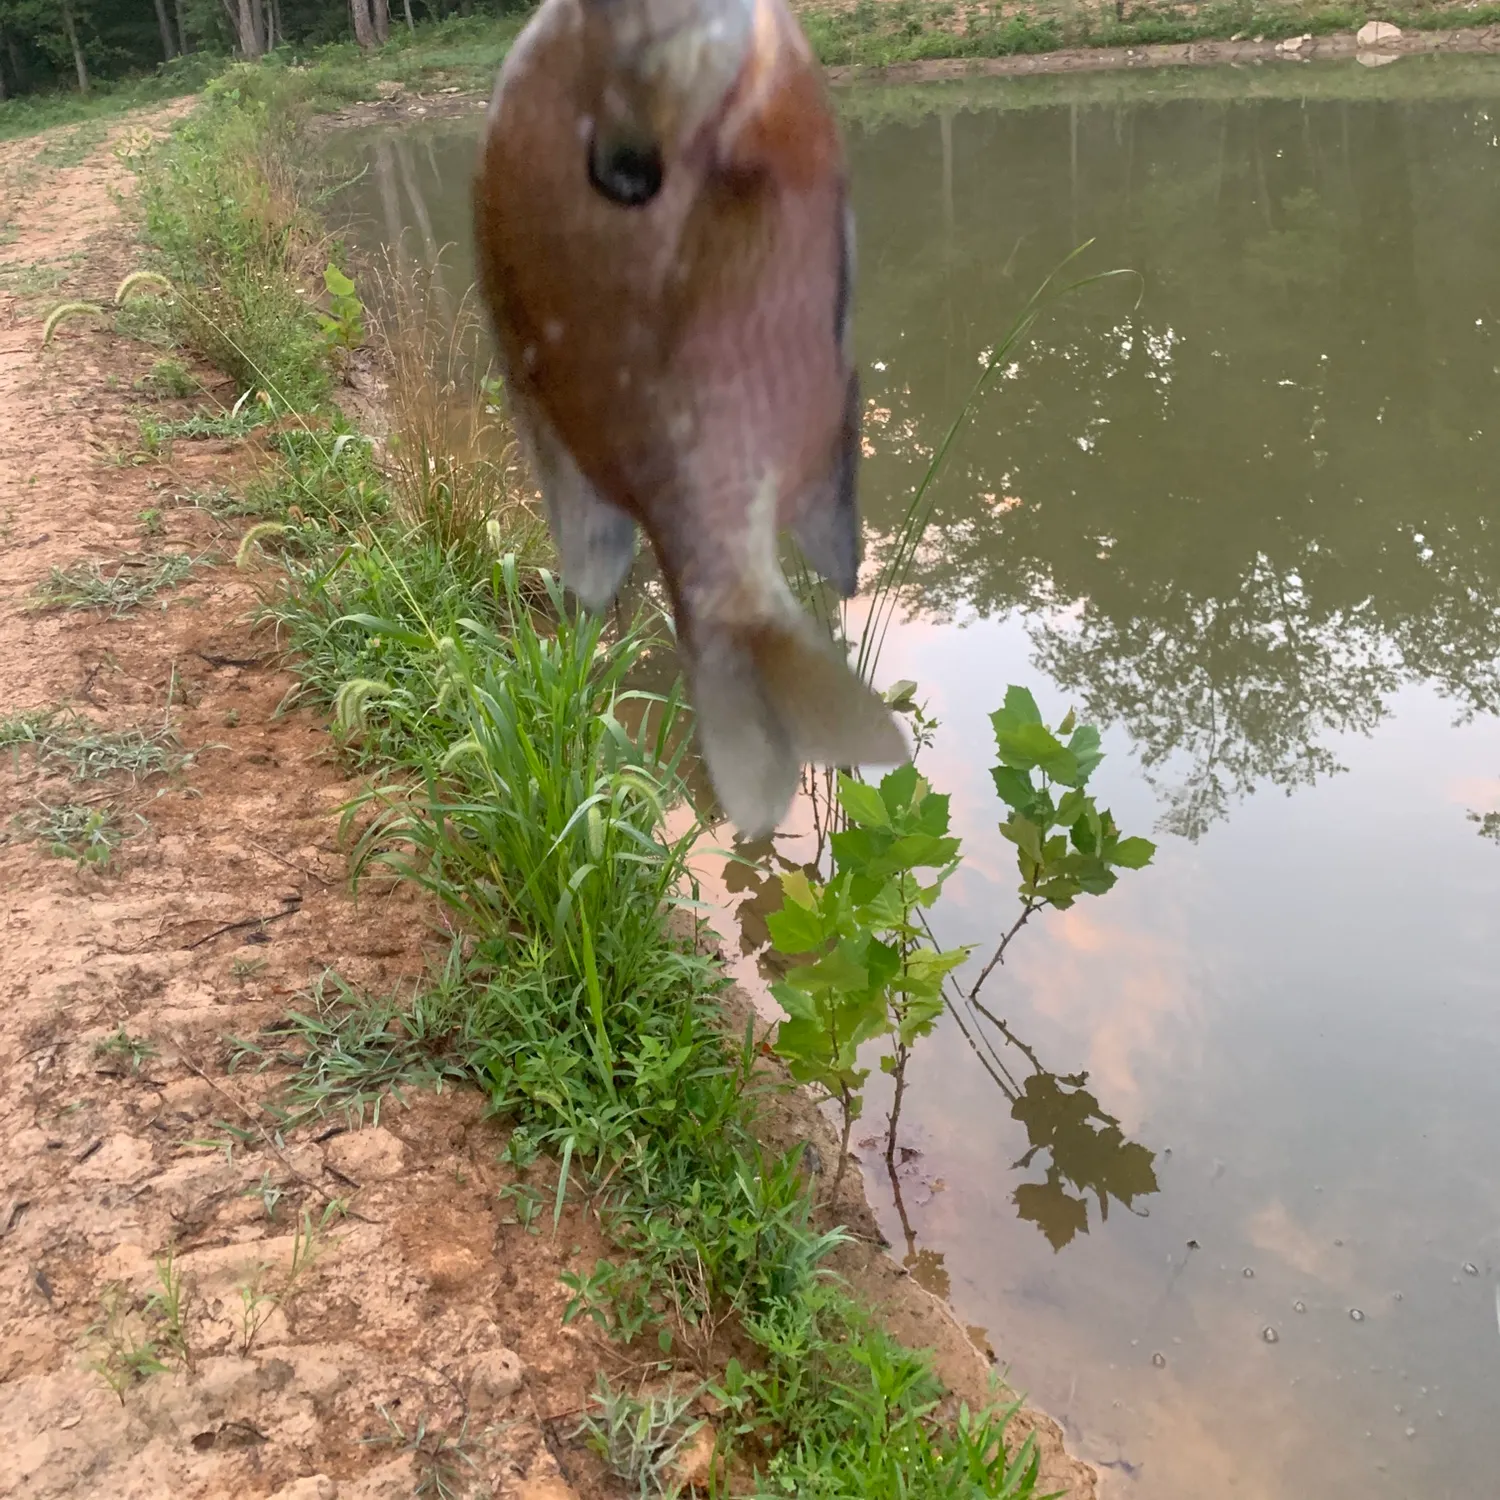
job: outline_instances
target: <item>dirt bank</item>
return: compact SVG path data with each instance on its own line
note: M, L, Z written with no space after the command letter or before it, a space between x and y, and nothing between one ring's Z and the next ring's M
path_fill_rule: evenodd
M1052 52L977 59L954 58L902 63L884 67L838 66L825 70L834 84L864 81L921 82L976 76L1018 76L1146 67L1229 64L1276 61L1292 65L1307 61L1356 58L1366 66L1381 66L1404 55L1444 53L1484 54L1500 52L1500 26L1407 33L1378 47L1362 47L1352 32L1305 38L1296 45L1252 38L1123 48L1109 47L1066 49Z
M232 566L243 526L221 501L258 461L255 443L184 438L148 453L137 416L179 417L240 394L200 367L205 394L157 400L138 388L162 353L87 315L64 323L44 349L41 317L59 297L106 305L135 255L115 198L131 185L120 151L168 125L177 107L121 122L85 151L74 134L0 146L0 722L56 708L64 738L132 731L181 763L134 780L19 747L0 770L0 1495L385 1500L438 1491L548 1500L624 1494L574 1433L598 1372L632 1382L641 1362L579 1325L563 1327L562 1269L591 1266L603 1249L595 1222L570 1205L557 1232L527 1233L501 1200L503 1134L473 1092L413 1096L372 1118L287 1129L267 1106L276 1071L229 1070L234 1041L281 1017L327 969L379 992L411 982L445 938L441 916L404 888L346 890L337 809L357 791L319 719L286 703L293 684L267 634L251 627L255 577ZM986 1366L948 1313L866 1244L848 1252L842 1267L910 1342L937 1346L941 1373L971 1401L983 1397ZM192 559L185 580L116 611L33 607L52 571L95 562L99 576L145 581L171 555ZM1064 1454L1055 1426L1033 1417L1046 1455L1042 1489L1092 1496L1093 1473ZM787 1101L775 1126L791 1140L823 1128L805 1101ZM48 849L69 840L110 856L94 863Z

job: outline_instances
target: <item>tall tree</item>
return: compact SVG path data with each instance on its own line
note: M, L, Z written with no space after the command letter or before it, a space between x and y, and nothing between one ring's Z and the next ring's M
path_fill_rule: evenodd
M86 63L80 42L71 0L61 0L61 12L64 28L72 52L80 93L89 94L90 82Z
M165 0L154 0L157 19L163 47L164 60L171 60L176 54L172 26L167 10Z
M349 0L349 4L356 41L362 50L369 50L377 44L372 20L370 0Z

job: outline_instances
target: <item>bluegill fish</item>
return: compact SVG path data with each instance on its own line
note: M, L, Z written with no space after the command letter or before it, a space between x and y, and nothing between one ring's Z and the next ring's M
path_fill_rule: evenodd
M700 746L722 807L745 836L767 834L787 812L803 763L892 765L908 754L895 718L792 596L778 564L777 534L791 530L811 565L847 598L856 590L860 542L855 486L861 395L851 353L853 231L842 146L819 69L783 0L545 0L503 64L491 103L476 181L475 217L480 283L495 328L514 421L542 492L565 581L587 608L607 606L632 568L639 525L650 539L671 596Z

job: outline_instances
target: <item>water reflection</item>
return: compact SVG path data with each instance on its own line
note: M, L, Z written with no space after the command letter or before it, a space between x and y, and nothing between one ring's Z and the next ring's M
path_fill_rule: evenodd
M1130 265L1147 279L1143 309L1127 314L1123 289L1098 288L1062 311L987 402L939 493L938 529L918 560L911 593L926 611L964 618L1048 607L1032 626L1039 664L1101 721L1125 726L1162 797L1164 828L1194 839L1257 786L1294 790L1337 772L1334 739L1376 727L1403 682L1435 681L1463 713L1500 707L1500 537L1492 476L1500 471L1492 246L1500 229L1496 147L1486 108L1185 102L1166 109L1043 110L931 120L853 141L864 241L879 248L864 264L860 332L871 369L867 495L891 497L871 518L886 535L981 356L1032 288L1084 237L1101 237L1092 263Z

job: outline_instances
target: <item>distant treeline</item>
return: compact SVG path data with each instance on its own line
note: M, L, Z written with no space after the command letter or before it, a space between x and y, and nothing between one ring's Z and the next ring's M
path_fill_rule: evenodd
M350 39L367 48L385 43L392 30L457 15L496 15L525 8L526 0L0 0L0 99L66 86L87 93L95 82L142 73L192 55L257 57L280 46L310 46Z

